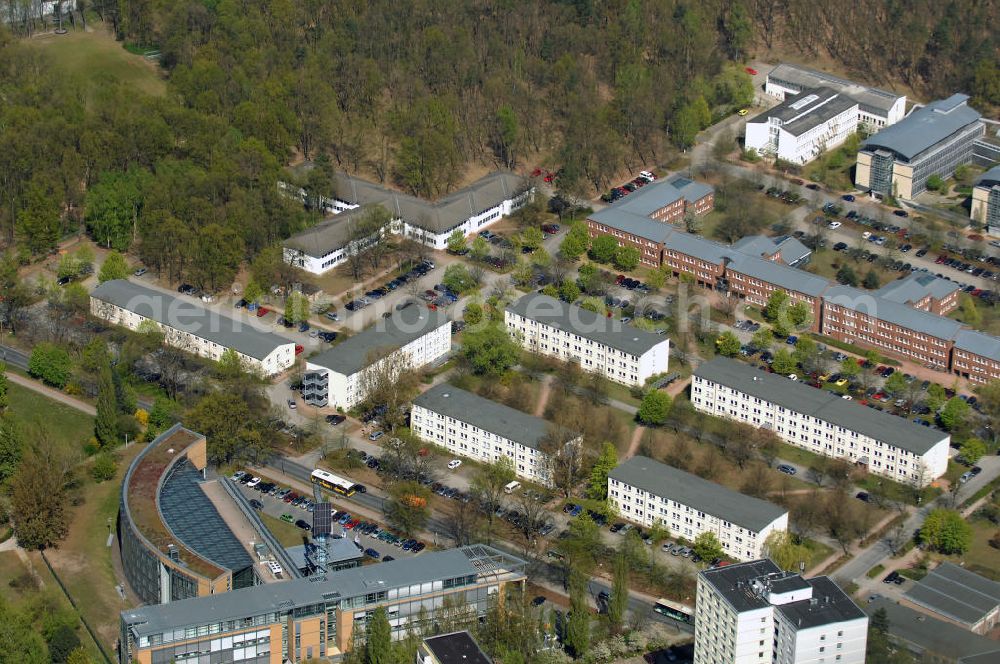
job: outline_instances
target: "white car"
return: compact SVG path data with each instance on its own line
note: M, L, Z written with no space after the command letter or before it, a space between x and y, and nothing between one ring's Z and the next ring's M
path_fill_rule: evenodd
M872 234L871 232L867 231L866 231L862 233L862 238L864 239L868 239Z
M839 228L842 224L840 221L831 221L827 226L831 229L835 229Z
M256 486L261 483L262 479L259 477L255 476L248 482L246 486L249 488L252 488Z
M798 380L798 376L796 374L792 373L787 375L788 379L793 380L791 381L796 381Z
M457 459L454 459L448 463L447 466L449 470L454 470L458 468L462 463L462 461Z

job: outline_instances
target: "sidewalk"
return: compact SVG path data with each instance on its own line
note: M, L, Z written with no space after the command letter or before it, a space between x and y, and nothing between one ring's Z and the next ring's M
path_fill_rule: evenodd
M70 396L58 390L46 386L39 382L9 371L5 373L11 383L21 386L36 392L53 400L76 409L90 416L96 416L96 411L95 407L83 401Z

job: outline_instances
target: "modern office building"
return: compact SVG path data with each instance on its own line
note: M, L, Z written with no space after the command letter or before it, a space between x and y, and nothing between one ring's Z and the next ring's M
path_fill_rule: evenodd
M319 407L350 408L364 400L366 371L376 372L385 367L417 369L441 359L451 351L451 322L443 312L429 310L421 306L411 306L392 312L391 317L378 319L375 324L343 342L307 360L303 384L303 398L307 404Z
M94 316L136 332L146 320L155 323L163 333L165 343L196 355L219 362L226 350L234 351L247 369L265 376L276 375L291 366L295 360L295 345L292 341L269 332L258 330L252 323L232 319L191 300L173 296L127 280L111 280L97 286L90 294L90 312Z
M934 101L914 111L892 126L882 130L865 140L857 156L855 183L858 187L878 195L910 200L926 190L926 182L930 176L951 177L958 166L973 162L973 143L983 135L985 130L979 113L967 105L968 95L955 94L946 99Z
M442 383L429 389L414 400L411 412L411 431L422 439L445 448L451 453L486 463L493 463L502 456L509 458L518 477L529 481L552 486L553 455L547 451L558 444L581 446L583 437L567 432L561 432L545 420L448 384Z
M251 664L280 664L316 658L337 658L363 641L367 621L378 606L386 608L394 640L429 626L442 614L473 623L503 598L508 586L525 584L525 561L484 545L476 545L449 550L428 552L410 559L385 562L169 604L141 607L120 613L119 664L167 664L173 662L247 662Z
M751 560L761 557L766 538L773 532L782 532L788 530L788 514L785 509L773 504L735 491L643 456L635 456L618 465L608 476L608 494L610 502L621 516L648 528L658 521L668 528L672 535L693 542L701 533L710 532L716 536L726 555L738 560Z
M878 294L847 286L837 285L829 287L823 296L823 333L841 341L879 349L889 354L908 358L946 371L949 365L952 342L963 326L952 319L888 299Z
M865 664L868 616L828 577L805 578L795 573L781 571L775 563L766 559L700 571L697 581L694 664Z
M476 641L468 631L460 631L426 638L419 644L416 659L416 664L491 664L492 660L483 652Z
M457 230L466 235L473 234L522 207L533 196L533 188L521 177L509 172L499 171L487 175L470 185L433 202L421 199L341 172L335 176L333 186L336 197L320 201L323 210L332 215L315 226L291 237L284 244L284 256L286 261L314 274L320 274L344 262L352 251L352 243L361 249L370 238L359 237L356 229L366 206L382 206L393 218L388 227L378 232L399 234L437 249L444 249L451 234ZM304 200L306 193L297 189L294 194ZM286 183L285 191L293 191Z
M856 101L858 105L858 123L868 134L900 121L905 115L906 96L871 87L801 66L782 62L769 72L765 85L765 93L784 101L788 96L797 95L808 89L822 87L831 89Z
M117 523L117 538L124 574L131 589L146 603L162 604L254 586L259 581L249 552L229 528L201 487L202 473L207 465L205 437L176 424L146 446L130 465L122 485Z
M824 390L809 387L780 375L760 371L746 364L725 358L717 358L699 366L692 377L691 398L695 410L770 430L788 443L820 455L843 459L862 467L869 472L901 483L923 486L944 474L947 469L950 435L932 428L920 426L905 419L866 407Z
M970 214L971 219L985 227L990 234L1000 234L1000 164L988 170L978 178L972 191Z
M987 635L1000 621L1000 584L972 571L948 562L943 562L905 592L903 602L933 613L938 617L977 634Z
M540 293L528 293L505 309L505 321L509 333L527 350L578 364L583 371L597 373L613 381L627 385L642 385L649 377L668 371L669 341L666 337L623 324L620 320L605 317Z
M795 95L787 95L782 103L759 114L746 122L745 149L756 151L759 155L772 157L796 164L804 164L837 147L858 131L859 103L847 95L828 87L808 88Z

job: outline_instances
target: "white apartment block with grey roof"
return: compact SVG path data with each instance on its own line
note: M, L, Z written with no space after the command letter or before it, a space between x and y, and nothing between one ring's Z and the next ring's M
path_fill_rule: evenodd
M295 363L294 341L258 329L250 322L233 319L206 308L193 300L185 299L125 280L111 280L99 285L90 294L90 313L111 323L136 331L147 321L154 323L164 333L164 342L187 352L218 362L227 350L235 352L247 370L266 376L278 374Z
M618 319L608 318L539 293L528 293L505 309L505 320L508 331L526 350L570 362L577 363L583 371L596 373L616 382L627 385L642 385L649 377L668 371L669 340L664 336L642 330L623 323Z
M950 435L932 428L920 426L902 418L865 407L824 390L813 388L780 375L760 371L748 365L725 358L717 358L698 367L694 374L691 389L691 401L696 410L772 431L786 442L820 455L843 459L866 468L868 472L902 483L923 486L946 473Z
M840 588L827 577L804 578L798 574L783 571L771 560L764 559L702 571L697 577L694 664L865 664L868 617Z
M659 521L670 530L671 535L693 542L701 533L710 532L716 536L726 555L738 560L752 560L761 557L765 540L771 533L788 531L788 514L785 509L766 501L739 493L694 475L642 456L636 456L620 464L608 474L608 499L620 516L649 528Z
M391 367L417 369L443 358L451 349L451 321L442 313L412 306L395 312L388 318L379 318L374 325L315 356L308 358L303 383L303 396L306 403L317 407L350 408L365 400L365 376L367 371L379 371L387 365Z
M392 222L379 233L395 233L437 249L445 249L449 236L456 230L469 236L517 210L532 198L533 190L521 177L509 172L498 171L489 174L471 184L436 201L429 201L344 173L335 174L333 185L336 197L321 199L321 208L332 216L316 225L293 236L284 242L284 257L286 261L314 274L321 274L345 262L356 247L361 250L374 237L357 238L353 230L365 206L379 205L389 212ZM304 200L307 193L282 182L284 190Z
M445 448L451 453L485 463L492 463L504 456L512 461L517 477L551 487L552 457L544 450L546 437L555 432L547 421L445 383L431 388L415 399L411 412L411 431L423 440ZM569 433L566 444L580 446L583 438Z
M830 88L851 98L858 102L858 123L870 132L894 124L905 116L906 96L871 87L825 73L797 65L782 62L769 72L765 85L765 92L783 101L788 95L796 95L809 88L825 87Z
M983 137L985 130L980 114L968 105L968 95L955 94L946 99L934 101L912 112L901 121L865 139L857 156L855 186L881 196L892 196L899 199L911 200L926 190L926 182L933 174L945 178L951 177L958 166L973 163L974 142Z
M858 103L848 96L828 87L818 87L804 90L798 94L786 98L784 102L748 120L746 124L745 148L754 150L761 155L774 157L796 164L803 164L813 160L828 150L838 147L857 131L858 121Z

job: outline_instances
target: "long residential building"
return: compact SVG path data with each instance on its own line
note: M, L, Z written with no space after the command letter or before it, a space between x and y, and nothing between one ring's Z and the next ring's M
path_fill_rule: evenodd
M841 145L858 130L859 103L846 95L828 87L818 87L804 90L798 94L787 96L782 103L761 113L746 122L745 147L749 150L755 150L759 155L774 157L795 164L804 164Z
M625 325L618 319L608 318L540 293L528 293L505 309L505 321L509 333L527 350L578 364L582 370L599 374L610 380L627 385L643 385L648 378L667 371L669 358L669 341L666 337Z
M788 96L797 95L808 89L822 87L832 89L857 102L857 123L869 133L873 132L897 122L905 116L906 96L897 94L834 76L827 73L788 63L781 63L768 73L765 85L765 93L784 101Z
M996 337L974 330L963 329L956 334L951 359L951 369L953 373L959 376L981 384L1000 379L1000 340Z
M547 439L551 437L554 444L580 446L583 438L578 435L560 432L545 420L448 384L443 383L428 390L414 400L411 415L411 430L422 439L445 448L451 453L486 463L493 463L503 456L509 458L518 477L551 487L553 456L545 449Z
M341 343L307 359L303 385L303 397L306 403L313 406L349 409L365 399L365 378L372 372L417 369L441 359L451 351L451 321L442 312L429 310L421 306L409 306L401 310L393 311L390 317L377 319L375 324Z
M258 330L252 323L236 320L204 307L194 301L173 296L127 280L111 280L97 286L90 294L90 314L112 323L136 331L147 321L154 323L163 333L165 343L196 355L218 361L227 350L235 352L246 369L268 377L277 374L295 364L295 345L292 341L269 332Z
M246 662L250 664L276 664L338 658L364 642L366 624L377 607L386 607L394 641L432 627L442 614L472 625L505 595L508 586L525 584L524 561L483 544L428 553L412 558L381 563L161 605L139 607L120 613L119 664L168 664L174 662Z
M702 571L698 575L696 597L694 664L865 664L868 617L829 577L805 578L795 573L782 571L772 560L764 559Z
M739 560L751 560L761 557L766 539L771 533L788 531L788 514L785 509L773 504L735 491L643 456L636 456L618 465L608 476L608 494L610 502L622 517L650 528L659 521L670 530L671 535L693 541L702 533L709 532L716 536L726 555Z
M464 235L471 235L517 210L532 198L533 188L521 177L509 172L497 171L436 201L429 201L344 173L337 173L332 184L336 197L322 200L321 208L332 215L318 224L289 238L284 244L284 260L314 274L321 274L344 262L355 249L360 250L373 239L373 233L395 233L437 249L444 249L451 234L457 230ZM392 219L387 227L363 236L357 230L365 209L371 206L382 206ZM306 193L300 190L297 195L304 198Z
M932 102L914 111L894 125L874 134L864 141L857 157L855 184L860 188L881 196L911 200L926 190L927 181L933 174L945 178L951 177L958 166L973 162L974 143L986 133L980 114L967 105L969 96L956 93L949 98Z
M691 389L691 399L695 410L770 430L788 443L820 455L843 459L863 467L869 472L905 484L923 486L946 473L950 436L933 428L920 426L902 418L865 407L824 390L809 388L780 375L760 371L750 365L724 358L716 358L698 367L694 374Z

